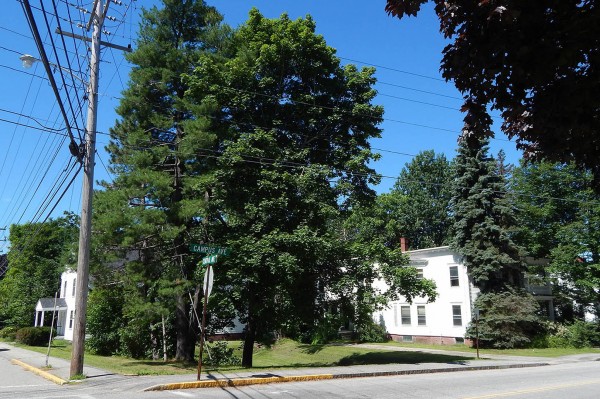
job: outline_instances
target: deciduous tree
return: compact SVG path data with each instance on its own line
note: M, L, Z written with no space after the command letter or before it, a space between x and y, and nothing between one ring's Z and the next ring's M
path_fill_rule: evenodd
M465 97L464 110L482 106L501 111L503 119L502 129L510 137L516 139L518 146L525 150L526 158L575 163L593 172L597 190L600 186L600 99L597 95L600 89L600 8L594 0L544 0L529 2L514 0L473 1L469 0L433 0L440 23L440 31L450 42L443 51L441 67L443 77L453 82ZM386 11L396 17L415 16L428 0L387 0ZM476 130L475 134L482 136L492 134L489 130Z

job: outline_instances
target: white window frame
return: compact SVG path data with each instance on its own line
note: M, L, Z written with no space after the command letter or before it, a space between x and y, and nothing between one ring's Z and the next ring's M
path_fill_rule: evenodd
M452 306L452 310L453 326L462 326L462 306L459 304L453 304Z
M426 309L425 305L417 305L417 325L420 326L425 326L427 325L426 320Z
M453 287L458 287L460 286L459 277L459 273L458 266L451 266L449 267L450 279L450 286ZM455 271L455 273L452 272Z
M408 326L412 325L411 315L411 311L410 306L405 305L400 307L401 322L403 326Z

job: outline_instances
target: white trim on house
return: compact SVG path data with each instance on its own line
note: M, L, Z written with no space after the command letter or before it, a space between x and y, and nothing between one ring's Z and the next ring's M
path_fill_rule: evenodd
M36 312L34 320L34 326L50 326L51 322L51 316L47 316L46 313L50 313L54 310L56 311L55 318L55 323L57 336L61 336L66 340L72 341L73 337L73 328L72 321L69 325L69 315L74 314L75 310L75 295L70 288L75 284L76 272L71 270L61 273L60 292L60 296L56 302L56 308L54 308L54 298L41 298L36 305Z

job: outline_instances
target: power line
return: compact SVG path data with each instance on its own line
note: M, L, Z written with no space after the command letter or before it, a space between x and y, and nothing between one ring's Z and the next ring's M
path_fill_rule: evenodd
M396 68L385 66L375 64L361 61L345 57L336 56L339 58L348 61L364 65L369 66L375 67L381 69L389 70L409 75L418 77L437 81L446 82L446 80L440 78L412 72Z

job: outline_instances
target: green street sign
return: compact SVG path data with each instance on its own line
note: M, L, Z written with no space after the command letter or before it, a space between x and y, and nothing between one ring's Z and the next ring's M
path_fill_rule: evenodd
M217 255L210 255L208 256L203 258L202 260L202 264L205 265L211 265L216 263L217 261Z
M189 249L191 252L211 254L220 255L229 255L231 251L230 252L230 248L213 245L201 244L190 244Z

